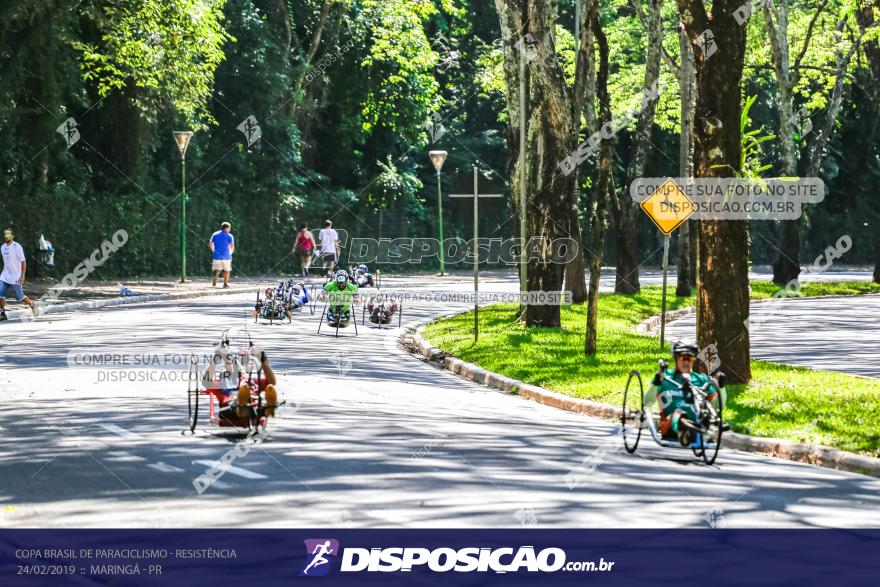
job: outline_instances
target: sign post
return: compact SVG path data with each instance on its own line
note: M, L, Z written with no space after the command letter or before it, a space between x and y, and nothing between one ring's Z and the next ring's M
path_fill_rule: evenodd
M473 198L473 267L474 289L474 341L477 342L479 330L478 314L479 310L479 301L478 297L479 289L479 268L478 225L478 198L499 198L503 195L499 193L480 193L479 188L479 172L478 168L475 164L473 167L473 194L468 194L464 193L460 194L450 194L451 198L460 197L466 197Z
M668 265L668 261L670 245L670 235L666 234L664 238L662 265L663 278L662 279L662 289L661 318L660 346L663 347L665 340L666 308L667 308L667 287Z
M193 131L174 131L173 135L181 156L182 168L181 197L180 239L181 249L180 282L185 284L186 280L186 161L185 157L190 140L193 134Z
M666 322L668 262L671 234L689 218L694 212L693 203L675 181L668 179L652 194L639 205L664 235L662 269L663 273L662 288L660 346L662 350L665 343L665 326Z

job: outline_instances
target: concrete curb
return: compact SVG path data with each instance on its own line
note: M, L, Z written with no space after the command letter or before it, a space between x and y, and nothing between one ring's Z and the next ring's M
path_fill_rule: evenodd
M422 335L426 326L436 320L450 317L456 314L447 314L434 320L409 327L400 337L401 346L411 353L421 356L440 367L465 379L556 408L615 421L620 418L622 411L621 407L569 396L555 392L489 371L475 364L465 362L431 345ZM749 452L765 454L773 457L873 476L880 477L880 458L874 458L825 446L791 442L786 440L751 436L730 431L723 435L722 441L724 446ZM694 312L694 308L685 308L673 312L680 312L679 317ZM644 324L655 318L659 328L659 314L639 324Z
M151 294L93 300L88 300L49 305L39 305L41 316L50 314L70 312L84 310L144 303L190 299L213 296L246 293L253 291L254 287L242 288L232 288L226 289L199 291L177 292L162 294ZM8 310L7 314L10 321L15 319L26 320L33 320L30 309L21 310Z

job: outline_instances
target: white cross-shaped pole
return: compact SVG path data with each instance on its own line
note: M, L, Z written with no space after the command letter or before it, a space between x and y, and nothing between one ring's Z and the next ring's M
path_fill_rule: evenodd
M478 284L479 264L478 233L478 202L479 198L501 198L502 194L480 194L478 184L479 172L476 164L473 168L473 194L450 194L450 197L466 197L473 198L473 211L474 215L473 222L473 265L474 287L474 329L475 343L478 339L478 313L479 303L478 296L479 288Z

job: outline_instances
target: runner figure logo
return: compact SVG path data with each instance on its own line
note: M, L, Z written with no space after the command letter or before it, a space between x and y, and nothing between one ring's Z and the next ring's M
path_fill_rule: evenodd
M236 127L245 137L247 141L247 146L250 147L261 138L262 134L261 129L256 119L253 115L249 115Z
M324 576L329 573L331 566L331 557L336 558L339 553L339 542L335 539L305 539L305 544L307 556L307 564L300 574L300 576Z
M69 149L79 141L81 135L78 129L78 125L74 118L70 117L55 129L64 139L68 149Z

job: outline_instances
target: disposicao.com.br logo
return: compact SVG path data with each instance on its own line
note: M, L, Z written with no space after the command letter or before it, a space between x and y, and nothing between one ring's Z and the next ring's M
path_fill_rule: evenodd
M521 546L516 548L508 547L491 548L485 547L467 547L458 549L446 547L431 549L420 547L363 548L351 547L343 549L339 572L410 572L420 566L437 573L454 572L493 572L499 574L524 571L550 573L561 571L590 572L610 572L615 563L602 558L598 561L566 561L566 553L562 548L551 547L536 551L533 546ZM308 555L306 566L299 575L304 576L326 575L330 568L328 556L336 557L339 552L339 541L328 539L305 540Z

